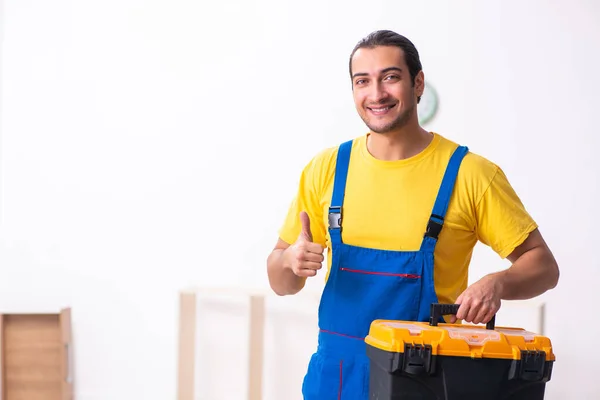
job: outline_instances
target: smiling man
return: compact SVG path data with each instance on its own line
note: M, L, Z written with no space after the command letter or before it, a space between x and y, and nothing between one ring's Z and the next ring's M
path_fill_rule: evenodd
M368 396L369 369L364 340L374 319L428 321L431 302L461 304L456 318L475 323L487 323L499 309L503 299L525 299L535 297L556 286L559 275L557 263L539 231L536 223L528 213L503 172L497 165L437 133L425 130L418 124L417 107L424 89L424 75L417 50L407 38L390 31L376 31L360 41L350 55L350 74L356 110L369 129L369 133L318 153L303 170L296 196L280 231L277 243L267 261L267 271L271 287L279 295L295 294L303 288L306 278L315 276L325 263L324 250L328 249L326 282L319 309L319 344L309 363L302 390L305 400L345 399L366 400ZM468 287L468 271L473 249L478 241L490 246L499 256L510 261L510 268L488 275Z

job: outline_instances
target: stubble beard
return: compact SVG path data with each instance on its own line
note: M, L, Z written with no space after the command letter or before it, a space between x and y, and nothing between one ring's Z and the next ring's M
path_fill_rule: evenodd
M362 118L364 122L367 126L373 133L384 134L401 129L402 128L407 125L416 110L416 105L417 104L413 103L410 108L401 114L395 119L389 123L385 125L381 126L376 126L369 123L366 117Z

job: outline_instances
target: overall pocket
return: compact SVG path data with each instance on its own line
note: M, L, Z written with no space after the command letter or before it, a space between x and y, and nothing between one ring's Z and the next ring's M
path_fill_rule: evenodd
M423 255L417 252L400 252L366 249L343 245L337 248L339 255L334 266L335 272L323 295L325 302L321 315L329 321L327 329L354 336L363 337L367 334L371 322L376 319L389 319L413 321L418 319L423 286L428 284L429 277L424 276L424 267L425 261Z

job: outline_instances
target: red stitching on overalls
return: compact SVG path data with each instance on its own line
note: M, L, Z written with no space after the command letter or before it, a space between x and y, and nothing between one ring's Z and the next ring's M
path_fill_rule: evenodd
M364 340L364 338L357 337L340 333L337 332L320 329L321 332L329 334L336 335L353 339L360 340Z
M369 271L359 270L344 268L339 268L343 271L351 272L354 273L358 273L376 275L391 276L402 277L412 279L420 279L421 277L420 275L410 274L387 273L383 272L375 272Z
M341 400L342 391L342 387L343 369L343 360L341 360L340 363L340 380L339 387L338 400Z

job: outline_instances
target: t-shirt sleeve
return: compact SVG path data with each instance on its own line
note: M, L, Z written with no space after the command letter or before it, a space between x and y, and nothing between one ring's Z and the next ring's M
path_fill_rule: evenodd
M296 194L292 201L282 226L279 231L279 237L289 244L295 243L301 231L300 212L304 211L309 215L311 232L313 236L313 242L326 246L326 231L323 221L323 212L320 202L320 191L321 183L319 178L322 175L320 170L323 166L322 157L315 157L306 165L301 174Z
M476 207L476 217L477 221L476 232L480 241L489 246L502 258L506 258L517 247L524 242L530 233L539 227L525 208L522 202L511 185L502 169L497 167L496 172L489 185Z

